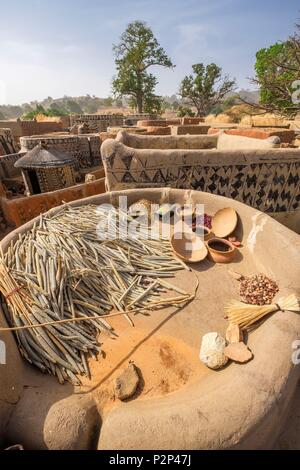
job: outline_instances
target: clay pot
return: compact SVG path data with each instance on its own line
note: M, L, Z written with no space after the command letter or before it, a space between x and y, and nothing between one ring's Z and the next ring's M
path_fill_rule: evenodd
M218 263L230 263L234 258L236 253L236 249L232 243L225 239L218 238L214 237L207 241L207 245L209 257L213 262ZM224 248L222 251L222 246Z
M208 253L207 247L201 237L197 237L194 233L187 232L189 233L177 233L173 234L171 241L172 247L176 255L183 259L185 261L190 263L194 263L199 262L205 259Z
M220 210L215 214L212 220L212 230L216 237L220 238L224 238L230 235L235 229L237 225L238 217L236 211L232 208L228 207Z

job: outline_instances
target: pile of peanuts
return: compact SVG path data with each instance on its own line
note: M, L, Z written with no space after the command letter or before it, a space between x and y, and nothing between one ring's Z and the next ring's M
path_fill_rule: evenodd
M250 276L242 278L239 291L241 299L245 302L251 304L258 305L262 305L271 304L276 294L279 290L279 288L275 281L262 274L254 274Z

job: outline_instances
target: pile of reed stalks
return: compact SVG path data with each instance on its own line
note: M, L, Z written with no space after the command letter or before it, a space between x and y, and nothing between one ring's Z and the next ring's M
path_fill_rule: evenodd
M79 374L89 376L88 356L96 357L101 349L97 338L99 333L115 334L106 318L115 315L122 315L133 325L132 315L170 306L179 306L192 299L194 296L168 283L165 278L174 276L174 272L184 268L183 263L174 257L169 241L160 238L152 240L150 234L151 227L145 227L137 234L133 231L122 238L100 239L98 234L105 228L113 234L115 229L123 231L124 222L133 222L129 215L112 209L88 205L77 207L65 206L53 216L41 216L30 230L13 240L0 261L0 289L2 296L2 305L10 327L15 333L20 351L24 358L44 372L48 372L56 376L60 382L69 381L76 385L80 384ZM161 295L171 290L177 293L171 297ZM0 331L9 330L1 327Z

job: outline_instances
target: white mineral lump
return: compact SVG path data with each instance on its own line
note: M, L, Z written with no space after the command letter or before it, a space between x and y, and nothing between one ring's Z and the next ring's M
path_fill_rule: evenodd
M222 367L227 363L228 359L224 354L224 350L226 346L226 340L216 332L212 332L203 336L200 351L200 360L208 367L212 369L218 369Z

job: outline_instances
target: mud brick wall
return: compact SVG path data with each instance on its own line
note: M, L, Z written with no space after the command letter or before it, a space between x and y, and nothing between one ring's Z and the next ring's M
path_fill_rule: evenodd
M93 166L93 164L90 146L90 142L88 136L78 136L78 164L78 168L81 169L88 168Z
M137 127L159 127L157 126L166 127L167 125L167 121L166 119L162 119L158 120L157 119L151 120L144 120L146 119L137 121Z
M93 195L100 194L105 192L105 183L104 178L89 183L85 183L48 193L44 193L28 197L22 197L10 200L4 197L0 198L0 204L5 220L12 225L18 227L42 213L43 213L54 207L61 205L62 203L85 198Z
M6 179L13 178L21 176L21 170L17 168L14 167L15 162L20 158L25 155L24 151L23 153L16 153L0 157L0 179Z
M76 162L75 168L78 170L88 168L99 165L101 165L101 157L100 152L101 140L99 135L94 135L89 134L85 135L78 135L53 137L51 136L31 137L33 138L24 137L20 139L22 151L26 152L32 149L40 142L41 142L54 147L74 157Z
M62 124L63 128L67 130L70 127L71 123L71 116L69 115L65 116L61 116L60 119L60 120Z
M87 132L92 133L97 133L106 131L109 126L109 121L107 120L93 120L88 122L82 121L84 122L80 121L76 122L77 125L86 124L87 126Z
M23 121L20 120L16 121L0 121L0 127L6 128L11 130L12 135L14 139L18 142L21 137L26 136L40 135L52 133L57 132L62 132L65 128L63 123L46 121L41 122L31 121Z
M19 147L15 141L12 134L11 130L8 128L0 128L0 156L16 153L19 149Z
M170 127L154 126L148 126L146 129L145 135L171 135L171 129Z
M296 137L296 131L289 129L283 129L263 128L257 129L259 128L239 129L219 129L215 127L211 127L208 132L209 135L219 134L219 133L223 132L228 135L233 135L246 137L251 138L264 140L270 137L275 136L279 136L281 143L292 144Z
M174 135L184 135L191 134L189 135L207 134L210 127L209 125L179 125L177 126L172 126L171 129L171 134Z
M100 152L102 142L101 137L97 134L77 135L80 142L80 151L82 154L81 164L80 167L83 168L87 168L97 166L102 166L101 151Z
M154 114L149 114L144 113L140 114L134 114L128 115L124 117L124 125L135 126L136 126L138 121L143 120L155 120L159 117L158 116Z
M262 139L266 139L272 136L278 136L282 143L287 143L291 144L295 138L296 134L295 131L287 129L260 129L262 130L251 128L253 129L236 129L226 130L225 133L232 135L236 135L254 138Z
M200 123L200 122L204 122L204 118L198 117L183 117L181 121L181 124L184 125L196 125Z
M190 189L213 193L240 201L261 211L271 213L300 210L300 149L240 150L228 151L214 150L179 150L139 149L128 147L117 141L108 139L102 144L101 151L106 178L106 184L109 191L148 187L170 187L184 189Z
M98 114L92 115L84 114L86 115L79 115L71 116L71 126L75 125L86 124L88 125L88 133L94 133L106 131L108 127L113 126L122 126L124 118L123 115L102 115Z
M0 121L0 128L10 129L10 130L15 141L18 142L20 137L22 136L21 121L19 120L15 121Z
M41 122L29 121L21 121L22 136L27 136L40 135L57 132L60 132L64 130L63 127L62 123L54 122L49 122L45 121Z
M98 134L95 135L91 134L84 135L78 135L79 144L80 162L80 168L85 169L83 168L88 168L96 166L102 166L101 154L100 150L102 141Z
M92 166L102 166L101 151L101 144L102 142L99 135L95 136L90 136L88 137L90 146L90 150L92 163Z

